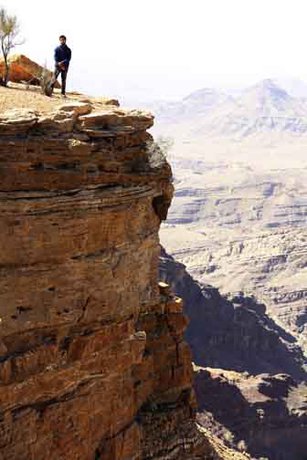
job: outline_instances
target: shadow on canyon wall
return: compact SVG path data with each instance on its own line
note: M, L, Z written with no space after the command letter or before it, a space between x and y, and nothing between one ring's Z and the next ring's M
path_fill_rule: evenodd
M185 314L189 317L189 324L186 331L186 339L190 345L195 366L195 378L194 385L198 402L198 422L222 438L230 433L231 439L230 445L234 447L243 442L249 454L254 457L275 460L307 460L306 451L307 427L307 406L306 377L303 354L294 337L278 325L266 313L266 307L253 297L246 297L241 293L229 299L221 295L217 289L208 285L202 286L189 275L183 264L177 262L162 249L160 261L160 279L170 284L175 294L183 298Z
M190 321L186 331L186 338L192 350L195 365L217 367L239 371L246 371L251 374L268 373L287 373L297 380L303 380L307 377L304 368L304 357L294 337L274 322L266 313L265 305L258 303L255 298L238 295L230 300L222 296L216 288L208 285L202 286L189 275L183 264L177 262L162 249L160 261L160 279L170 284L175 294L183 298L184 302L184 310Z

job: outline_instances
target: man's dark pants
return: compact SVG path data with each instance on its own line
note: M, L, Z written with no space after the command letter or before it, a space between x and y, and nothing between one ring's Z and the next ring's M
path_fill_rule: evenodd
M54 87L56 81L60 73L61 75L61 92L64 96L66 92L66 81L68 70L69 69L63 69L58 66L55 66L54 74L51 81L51 86Z

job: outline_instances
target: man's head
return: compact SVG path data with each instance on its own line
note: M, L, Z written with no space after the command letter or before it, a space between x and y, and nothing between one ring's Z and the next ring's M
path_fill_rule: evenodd
M61 45L66 44L66 36L64 35L60 35L59 40Z

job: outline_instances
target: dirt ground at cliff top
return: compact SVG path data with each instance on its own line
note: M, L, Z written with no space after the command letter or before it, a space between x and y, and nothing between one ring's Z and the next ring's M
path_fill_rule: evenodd
M61 98L60 90L55 89L52 97L48 97L42 94L40 87L30 86L19 84L9 83L10 86L6 88L0 86L0 114L11 109L17 109L24 108L38 111L41 113L46 113L54 111L60 106L71 101L88 102L92 104L94 111L102 107L115 105L115 106L119 105L116 100L104 97L95 98L76 92L68 92L66 98Z
M58 106L63 105L63 102L68 101L73 97L68 95L67 99L62 99L60 95L56 90L55 94L51 98L44 95L40 93L40 88L37 88L37 90L27 90L23 87L17 88L6 88L0 86L0 113L13 108L29 108L33 110L37 110L41 112L49 112L55 110Z

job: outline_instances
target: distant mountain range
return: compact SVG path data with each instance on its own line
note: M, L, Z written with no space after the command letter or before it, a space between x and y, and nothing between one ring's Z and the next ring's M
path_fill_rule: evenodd
M194 139L199 137L208 136L243 138L260 133L271 132L289 133L296 135L307 135L307 98L297 97L292 96L273 80L266 79L253 86L246 89L235 96L218 91L214 89L205 88L192 93L180 101L176 102L160 102L151 107L156 115L158 124L175 125L185 137Z
M180 101L171 102L167 101L158 102L153 105L153 110L158 117L165 122L170 122L170 123L196 116L206 116L212 112L217 107L224 103L233 100L232 96L226 94L210 88L205 88L191 93Z

